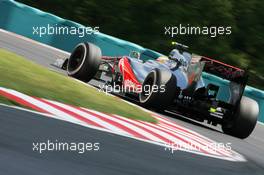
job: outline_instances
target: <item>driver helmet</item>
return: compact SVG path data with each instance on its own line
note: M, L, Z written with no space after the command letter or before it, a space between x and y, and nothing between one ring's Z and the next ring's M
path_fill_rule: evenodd
M186 66L187 65L187 61L183 55L178 51L180 50L174 49L170 52L169 57L169 59L173 60L180 64L181 65Z

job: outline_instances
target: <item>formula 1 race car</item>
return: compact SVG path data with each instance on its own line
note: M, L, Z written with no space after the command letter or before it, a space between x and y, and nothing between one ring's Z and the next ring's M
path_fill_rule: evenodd
M102 56L100 47L87 42L78 44L73 51L70 58L66 59L62 67L67 70L68 75L85 82L89 82L92 79L105 80L106 84L111 85L116 89L125 96L136 99L143 106L162 111L164 110L176 112L188 117L201 121L207 120L207 122L214 125L221 124L224 133L240 138L245 138L249 136L256 125L259 109L257 102L243 95L248 76L246 71L209 58L189 53L187 49L187 46L174 42L174 49L170 52L169 56L162 56L156 59L144 61L140 58L140 53L132 51L129 56L115 56L117 57ZM226 101L218 99L219 85L210 83L206 85L202 77L202 72L206 72L224 79L228 82L230 99Z

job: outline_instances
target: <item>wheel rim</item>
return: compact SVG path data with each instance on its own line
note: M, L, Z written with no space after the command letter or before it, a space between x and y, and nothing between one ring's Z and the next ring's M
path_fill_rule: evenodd
M156 78L155 77L155 72L151 72L151 74L149 74L148 78L147 76L143 84L142 88L142 92L140 94L140 101L141 103L145 103L149 99L153 92L153 90L152 86L155 85ZM148 92L147 92L145 87L148 86Z

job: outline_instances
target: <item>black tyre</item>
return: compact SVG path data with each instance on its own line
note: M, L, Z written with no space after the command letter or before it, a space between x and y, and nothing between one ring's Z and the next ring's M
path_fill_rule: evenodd
M224 132L224 133L243 139L248 137L252 132L255 127L257 120L257 119L259 112L259 108L258 103L254 100L250 98L243 96L241 99L238 109L237 113L231 122L230 120L225 121L222 125L222 129Z
M95 75L97 73L101 60L102 55L101 53L101 49L95 45L90 43L81 43L76 46L71 55L68 61L67 67L67 71L68 75L80 80L86 82L90 81Z
M147 107L152 107L157 109L158 110L162 110L172 103L176 95L176 82L177 84L176 77L169 71L167 70L153 69L147 76L144 81L142 85L142 91L139 95L139 99L140 103Z

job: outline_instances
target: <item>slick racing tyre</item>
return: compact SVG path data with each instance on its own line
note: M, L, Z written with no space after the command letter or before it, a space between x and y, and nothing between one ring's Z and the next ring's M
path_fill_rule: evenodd
M222 131L223 129L224 133L243 139L248 137L251 133L255 127L257 120L257 119L259 112L259 108L258 103L254 100L250 98L243 96L241 99L240 104L238 108L237 112L234 117L229 117L232 119L227 119L229 120L223 122L222 127Z
M147 75L142 85L142 91L139 95L139 100L142 105L147 107L151 107L156 109L160 111L164 109L173 102L174 99L176 94L176 87L177 81L176 83L176 78L170 71L166 70L154 69Z
M97 72L99 68L101 61L102 54L101 53L101 49L95 45L87 42L83 43L81 43L76 46L71 55L68 61L67 67L67 71L68 75L85 82L89 82L95 75Z

